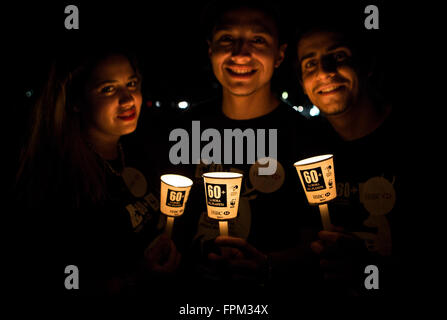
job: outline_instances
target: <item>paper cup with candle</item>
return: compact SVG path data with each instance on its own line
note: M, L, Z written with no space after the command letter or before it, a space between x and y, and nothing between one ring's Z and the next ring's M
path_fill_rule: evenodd
M204 179L205 194L208 216L213 219L219 220L220 235L228 235L228 221L226 221L237 217L241 185L243 175L241 173L231 172L209 172L202 175Z
M185 207L193 181L186 177L180 175L172 174L161 175L160 211L167 216L166 232L170 238L171 236L174 218L180 216L184 213Z
M337 194L336 189L334 166L332 154L327 154L304 159L297 162L294 165L296 169L307 198L310 205L318 205L320 212L324 229L329 230L331 226L327 203L335 198Z

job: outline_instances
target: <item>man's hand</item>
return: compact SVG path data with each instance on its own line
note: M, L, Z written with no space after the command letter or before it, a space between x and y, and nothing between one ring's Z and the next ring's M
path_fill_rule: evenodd
M320 231L318 234L319 240L312 242L311 247L312 251L320 256L320 266L326 280L345 281L346 283L355 281L359 266L366 251L363 241L357 237L344 232L344 229L339 227L334 227L334 231Z
M180 263L181 258L181 254L177 250L175 245L172 240L168 238L165 234L163 234L158 238L146 249L145 254L145 260L148 267L151 271L163 273L172 273L177 270Z
M225 236L218 236L215 240L215 244L221 247L221 255L214 253L210 253L208 256L209 259L217 262L225 263L228 268L235 274L239 273L243 275L256 274L261 274L265 269L267 262L267 255L261 252L241 238Z

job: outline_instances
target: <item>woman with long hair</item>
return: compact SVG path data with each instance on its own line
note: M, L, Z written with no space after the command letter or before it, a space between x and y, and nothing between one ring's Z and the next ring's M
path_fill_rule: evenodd
M79 292L98 294L133 292L140 290L154 272L167 274L175 271L179 264L180 256L173 242L164 236L157 237L159 226L158 195L150 165L137 148L126 148L126 138L130 141L136 128L142 105L141 77L133 56L121 50L108 50L81 55L74 55L69 59L55 62L51 68L48 79L33 109L29 137L23 148L16 181L16 198L18 205L28 217L27 222L33 224L31 233L34 237L48 237L41 246L47 255L42 262L49 271L69 265L75 265L81 275ZM63 287L63 281L58 286Z

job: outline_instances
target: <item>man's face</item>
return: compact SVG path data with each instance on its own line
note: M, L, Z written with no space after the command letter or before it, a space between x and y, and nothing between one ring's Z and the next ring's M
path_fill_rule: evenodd
M359 79L358 74L352 63L352 52L343 40L342 36L334 32L318 31L304 36L298 43L298 60L301 70L301 83L305 93L309 98L313 104L317 106L324 114L329 115L341 114L356 103L359 96Z
M225 91L238 96L248 96L260 90L270 90L270 81L275 68L279 66L284 58L285 45L279 47L278 38L278 31L272 19L261 12L246 8L240 8L224 14L219 24L214 28L212 38L209 42L209 56L212 64L213 72Z

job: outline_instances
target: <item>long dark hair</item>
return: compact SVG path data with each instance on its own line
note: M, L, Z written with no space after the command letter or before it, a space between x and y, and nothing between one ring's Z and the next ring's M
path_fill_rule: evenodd
M46 84L43 88L32 110L30 117L30 128L27 141L21 151L19 166L16 178L15 193L17 198L25 207L37 207L51 203L63 201L77 208L85 199L95 204L103 201L107 196L105 182L105 167L99 163L97 157L88 145L83 137L80 113L75 111L84 101L83 92L86 82L95 66L102 60L109 56L118 54L127 57L135 71L139 76L138 68L135 55L119 48L108 48L82 55L72 55L54 61L49 70Z

